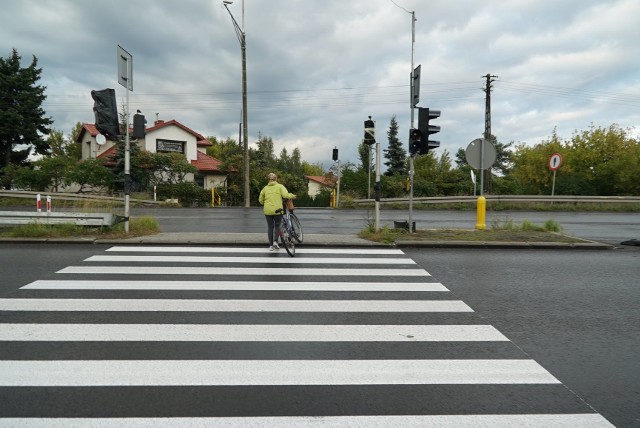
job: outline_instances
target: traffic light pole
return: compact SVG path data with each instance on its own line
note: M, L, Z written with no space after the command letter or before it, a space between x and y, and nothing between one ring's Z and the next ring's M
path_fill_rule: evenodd
M381 194L380 171L381 167L380 150L380 144L377 140L376 145L376 160L375 183L375 230L377 233L380 229L380 204Z
M411 61L411 74L410 91L411 123L411 129L414 129L414 110L415 106L414 93L414 84L415 74L414 61L415 39L415 24L416 20L415 15L415 11L411 11L412 21L412 38ZM410 181L409 202L408 225L410 233L414 233L413 226L413 200L414 178L414 156L410 154L409 157L409 175ZM409 144L411 144L410 140Z
M129 87L126 90L126 101L125 124L126 131L125 144L125 162L124 177L125 203L124 214L125 218L124 227L125 233L129 232L130 199L131 184L130 171L130 146L129 123L128 119L129 117Z

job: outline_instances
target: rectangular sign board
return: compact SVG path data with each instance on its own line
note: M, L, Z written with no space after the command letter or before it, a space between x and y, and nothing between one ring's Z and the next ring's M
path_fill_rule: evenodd
M118 83L125 87L130 91L133 91L132 70L132 56L124 49L118 45L117 50L117 59L118 79Z

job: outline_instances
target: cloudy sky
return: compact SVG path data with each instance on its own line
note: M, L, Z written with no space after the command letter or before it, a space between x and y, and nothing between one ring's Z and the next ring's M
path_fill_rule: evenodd
M357 162L357 147L363 136L363 120L372 115L382 149L387 147L386 132L393 114L398 118L401 139L407 142L410 125L409 80L412 50L411 11L415 11L415 66L422 65L420 106L440 110L439 154L446 149L452 154L484 133L485 74L496 75L491 94L492 132L502 142L535 144L550 137L555 127L561 138L570 138L574 132L616 123L626 129L640 125L640 1L629 0L245 0L244 22L247 44L247 68L250 142L257 140L259 133L273 138L277 153L299 147L304 160L330 167L333 146L339 148L341 161ZM34 54L43 70L41 84L47 87L45 109L57 128L68 135L76 122L93 122L91 89L116 88L119 106L125 103L125 89L117 83L116 49L119 44L133 55L133 90L130 94L130 110L141 109L150 123L157 117L164 120L175 119L203 135L237 139L241 112L241 51L230 16L219 0L1 0L0 31L0 55L6 59L16 47L26 67ZM235 0L229 8L240 25L243 20L243 0Z

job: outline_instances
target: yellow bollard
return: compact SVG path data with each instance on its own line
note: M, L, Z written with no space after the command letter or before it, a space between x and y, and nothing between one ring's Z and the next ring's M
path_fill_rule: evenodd
M477 201L477 218L476 229L482 230L486 229L485 219L486 215L486 199L482 196L480 196Z

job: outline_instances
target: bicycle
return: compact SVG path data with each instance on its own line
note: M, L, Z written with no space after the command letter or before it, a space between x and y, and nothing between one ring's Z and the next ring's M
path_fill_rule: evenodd
M292 202L291 204L285 203L285 209L286 213L289 217L294 234L293 235L294 239L299 243L303 243L303 232L302 227L299 220L294 212L294 208Z
M281 215L280 227L278 231L278 236L280 241L289 255L293 258L295 255L295 241L302 244L303 238L303 234L301 225L297 217L288 209L288 205L285 203L283 208L276 210L276 213Z

